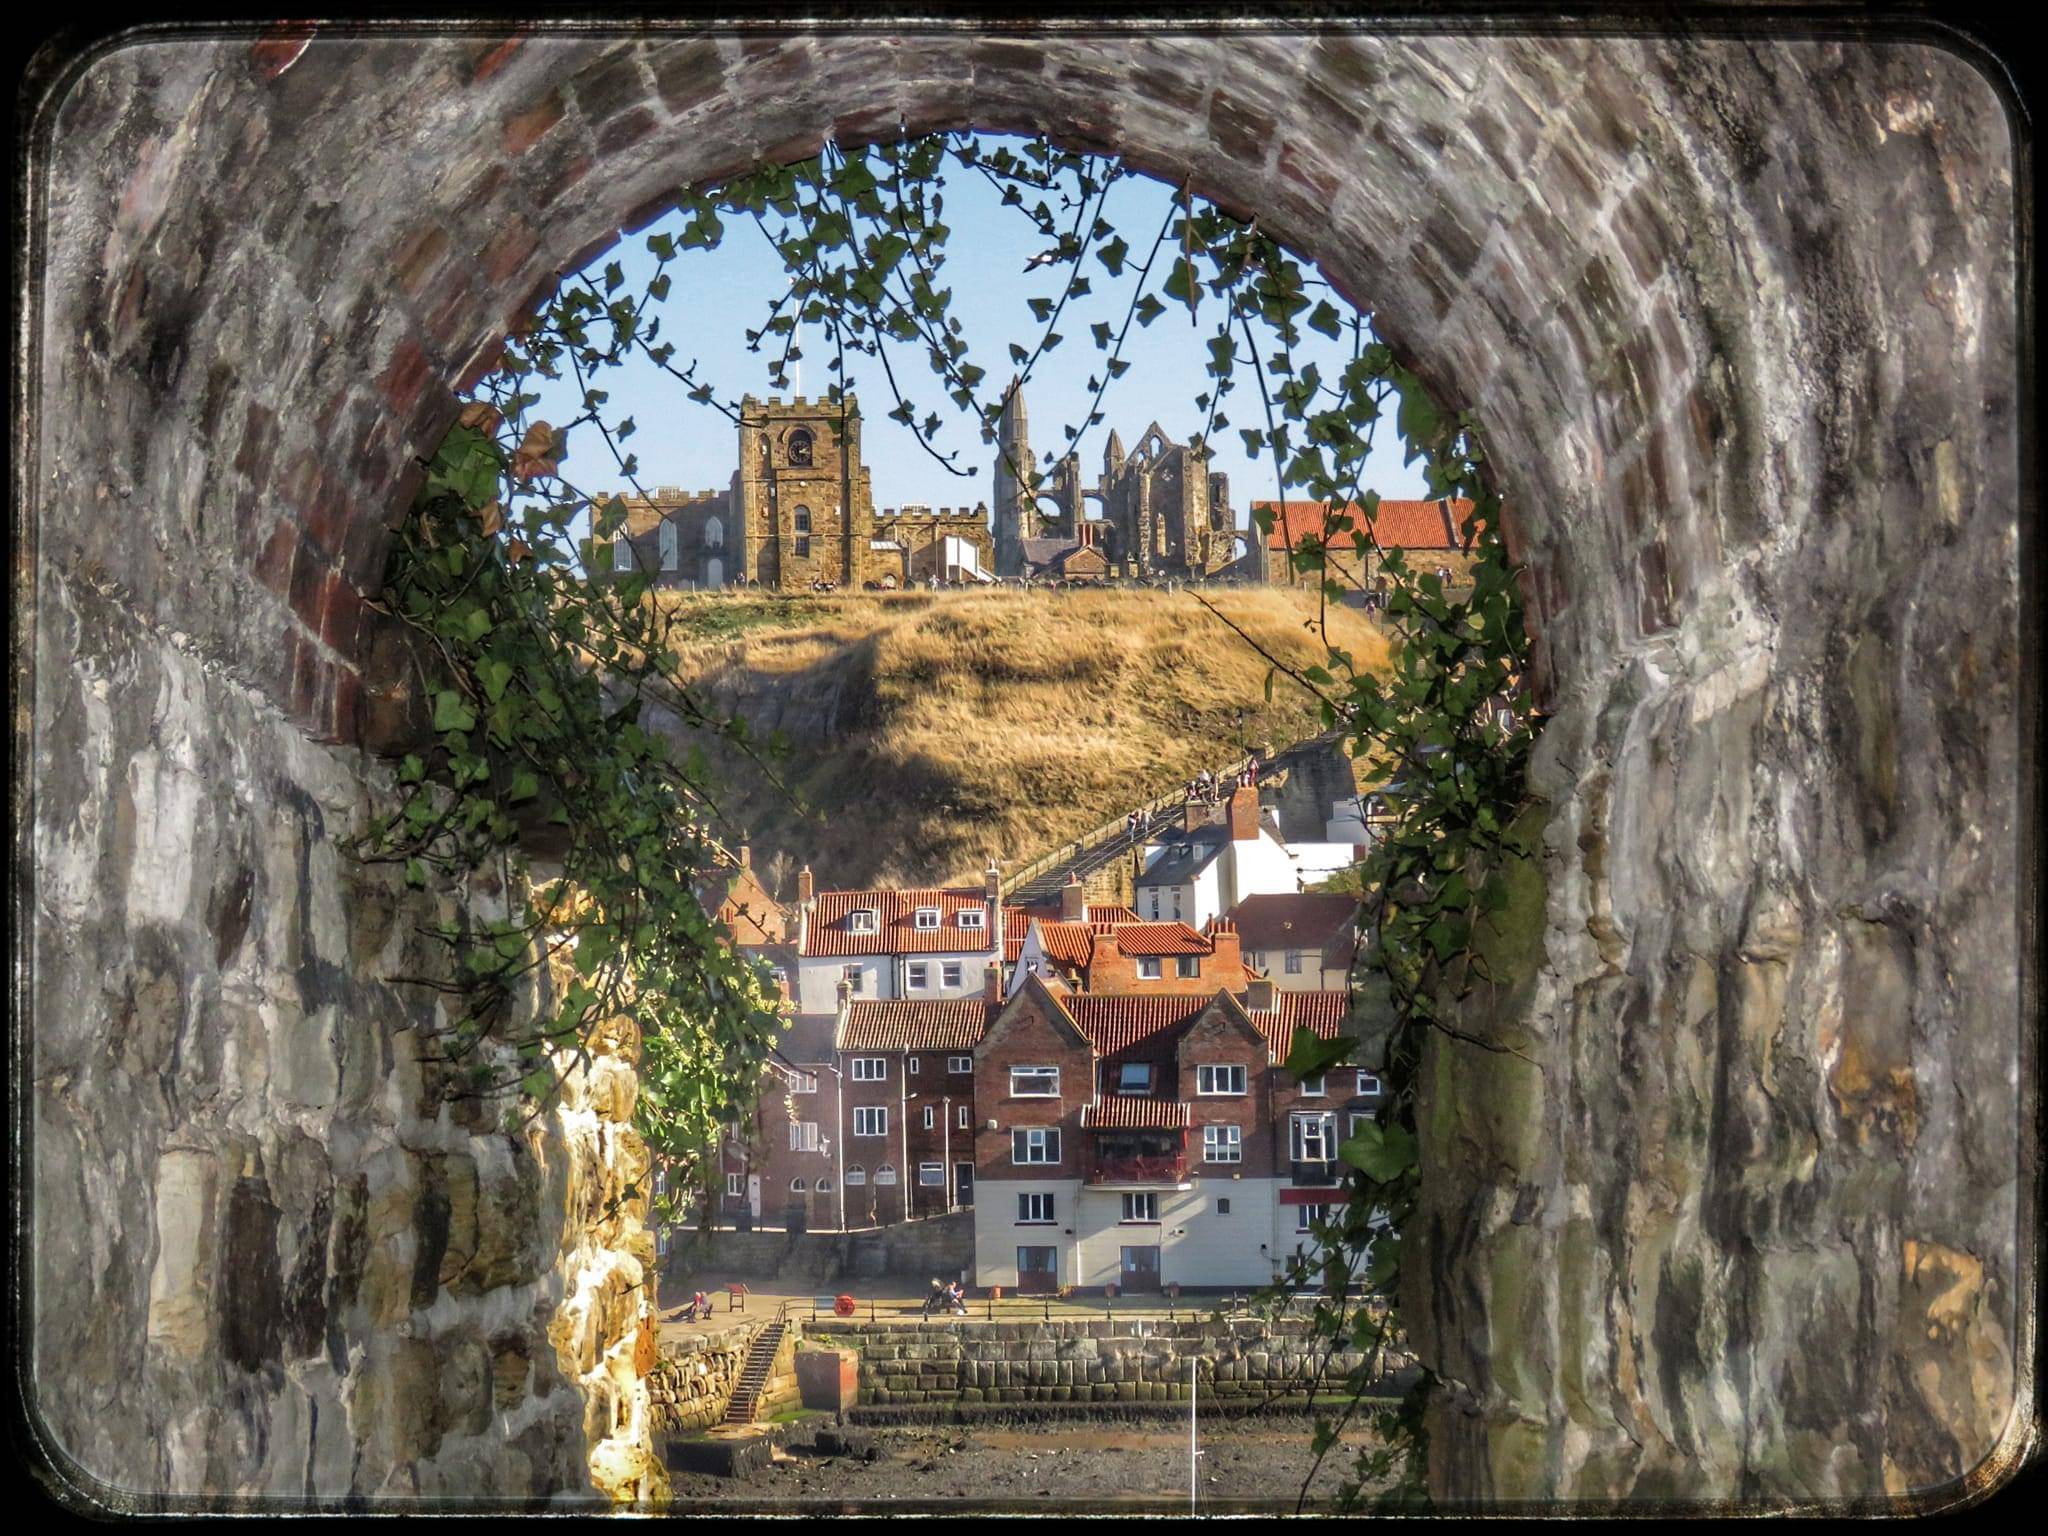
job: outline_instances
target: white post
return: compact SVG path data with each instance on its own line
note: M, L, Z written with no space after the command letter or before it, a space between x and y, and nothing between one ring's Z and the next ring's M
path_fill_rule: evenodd
M1197 1380L1197 1357L1190 1356L1190 1512L1195 1514L1197 1498L1197 1468L1199 1453L1197 1446L1197 1425L1196 1402Z

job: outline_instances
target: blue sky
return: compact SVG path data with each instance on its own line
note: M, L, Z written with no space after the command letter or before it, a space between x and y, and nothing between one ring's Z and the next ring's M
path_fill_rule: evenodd
M981 175L947 161L943 217L951 232L937 285L953 289L952 312L963 324L970 360L988 371L980 393L992 399L1015 371L1007 345L1034 347L1044 329L1027 304L1036 295L1057 301L1066 271L1056 262L1026 275L1025 262L1049 243L1022 210L1002 207L998 193ZM748 218L731 217L718 249L681 251L668 269L674 281L662 315L661 339L675 343L674 367L690 366L727 401L743 393L795 395L769 384L771 336L758 354L748 351L744 331L760 327L788 280L778 257ZM849 354L846 366L864 418L864 448L876 506L967 506L990 500L995 448L981 441L979 420L950 400L920 344L894 344L890 363L919 420L936 411L943 420L933 445L979 473L955 476L926 453L908 428L886 417L896 403L877 362ZM1103 212L1133 249L1123 279L1113 279L1091 253L1083 261L1095 291L1070 301L1057 324L1064 341L1040 357L1024 390L1036 457L1070 446L1062 427L1083 423L1105 360L1089 334L1093 322L1121 325L1138 264L1168 213L1172 190L1136 174L1115 182ZM1193 402L1209 386L1207 342L1221 314L1220 301L1206 294L1197 320L1173 304L1148 327L1133 325L1124 353L1132 367L1109 386L1100 408L1105 419L1078 439L1085 484L1096 482L1107 432L1115 427L1128 450L1153 420L1177 442L1203 427L1206 412ZM624 445L638 456L642 486L724 487L734 468L736 433L729 419L644 360L635 357L598 382L610 392L607 419L633 418L637 431ZM1231 426L1213 435L1214 469L1229 475L1231 504L1242 527L1250 501L1277 495L1272 458L1249 459L1236 429L1263 426L1263 407L1248 369L1240 363L1237 388L1222 404ZM599 435L587 425L573 434L562 472L585 491L626 489ZM1387 498L1425 495L1420 465L1403 466L1389 411L1365 484ZM680 231L685 219L678 213L627 239L593 263L594 273L616 259L626 271L626 292L640 293L656 265L646 237ZM801 393L822 396L834 377L826 367L833 350L821 325L802 329ZM1296 362L1314 361L1331 378L1350 356L1350 344L1305 331ZM542 383L537 417L559 422L576 414L581 401L573 383ZM1152 274L1152 292L1167 269L1163 258Z

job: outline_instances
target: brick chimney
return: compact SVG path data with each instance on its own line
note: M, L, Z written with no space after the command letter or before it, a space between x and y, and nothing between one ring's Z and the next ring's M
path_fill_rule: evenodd
M984 976L983 999L985 1003L991 1006L999 1005L1002 1001L1003 983L1001 965L991 962L985 968Z
M1241 939L1233 923L1219 918L1211 921L1209 935L1214 946L1212 953L1216 973L1226 977L1242 974L1242 960Z
M797 878L797 901L800 906L808 908L813 904L815 896L815 880L811 869L807 864L800 869Z
M738 852L740 869L751 871L752 867L751 860L751 851L750 844L743 842L740 846Z
M1061 890L1060 917L1062 921L1078 922L1086 919L1086 892L1077 875L1071 874Z
M984 894L987 901L995 903L1000 901L1001 874L997 864L992 858L985 871L984 882Z
M1259 834L1259 802L1256 787L1242 786L1232 792L1228 805L1228 823L1231 842L1255 841Z
M1245 994L1245 1006L1248 1011L1272 1011L1275 999L1275 986L1269 977L1258 977L1247 982Z
M839 1014L843 1017L849 1009L853 994L852 983L848 978L842 977L837 984L836 990L838 1009Z

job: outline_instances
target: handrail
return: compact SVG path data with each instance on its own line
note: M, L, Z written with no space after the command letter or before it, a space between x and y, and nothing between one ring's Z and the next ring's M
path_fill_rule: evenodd
M1128 831L1128 811L1123 815L1106 820L1049 854L1041 855L999 881L999 894L1006 898L1042 875L1111 840L1120 831ZM1140 804L1134 810L1148 815L1186 802L1186 788L1182 786ZM1254 759L1248 754L1216 774L1219 780L1234 779Z

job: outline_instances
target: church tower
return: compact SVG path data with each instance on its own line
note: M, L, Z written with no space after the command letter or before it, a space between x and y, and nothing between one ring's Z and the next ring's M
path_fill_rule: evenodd
M742 400L734 503L746 544L746 568L763 586L788 591L807 589L817 579L856 589L867 579L874 518L869 471L862 461L858 401L848 392L842 406L823 397L815 400L746 397Z
M1025 570L1022 540L1039 536L1036 504L1031 492L1036 473L1029 440L1028 417L1018 378L1014 377L1005 398L998 426L998 452L995 467L993 509L995 570L999 577L1017 577Z

